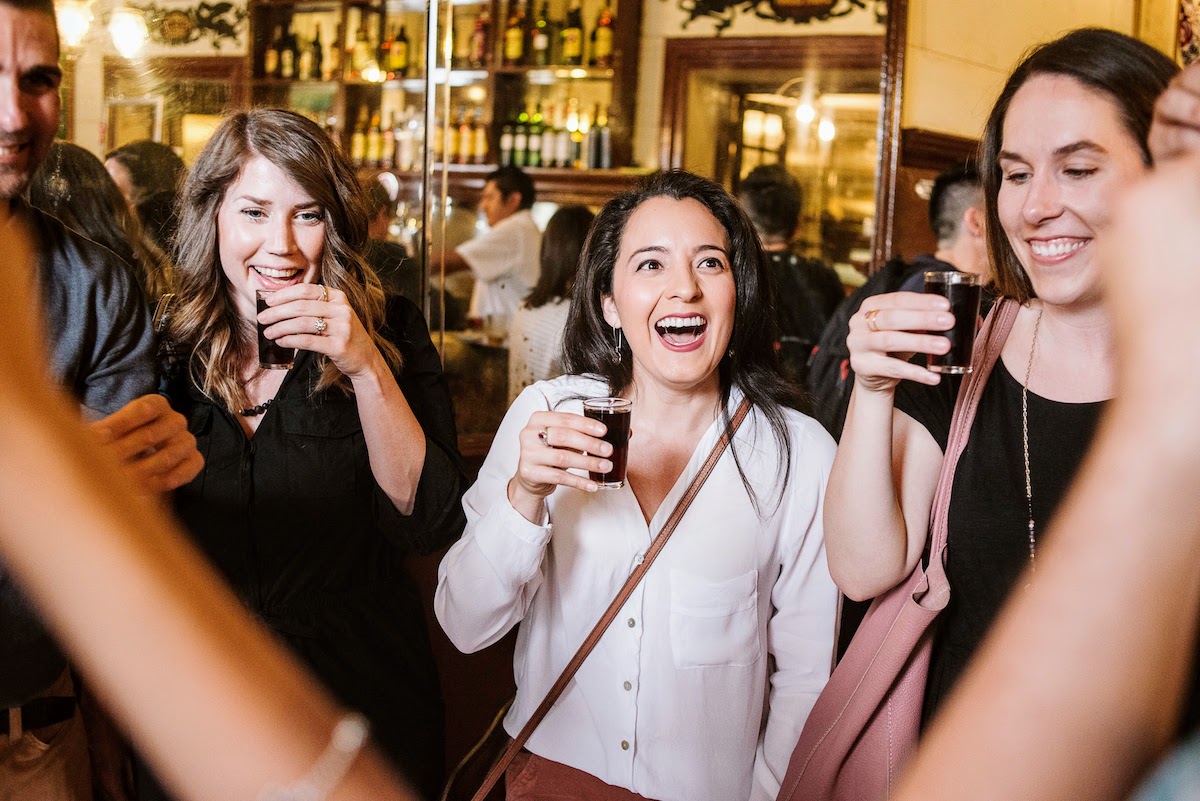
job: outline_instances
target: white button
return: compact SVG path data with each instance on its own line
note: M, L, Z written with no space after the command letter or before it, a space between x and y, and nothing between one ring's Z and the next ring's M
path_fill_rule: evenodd
M628 681L623 682L623 686L626 691L630 691L632 688L632 684Z
M636 626L636 622L634 618L629 618L627 622L628 627L632 628Z
M644 562L645 558L644 554L638 553L635 557L635 565L640 565Z
M621 740L621 748L626 751L629 750L630 746L629 742L625 740Z

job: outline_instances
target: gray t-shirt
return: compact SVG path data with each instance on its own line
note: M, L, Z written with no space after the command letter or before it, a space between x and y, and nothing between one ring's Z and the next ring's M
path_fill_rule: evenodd
M38 281L48 347L50 372L85 406L101 414L112 413L133 399L156 390L156 367L148 304L132 268L111 251L65 228L60 221L38 210L23 206L17 209L27 221L38 255ZM11 578L0 568L0 708L23 703L47 688L63 670L66 662Z

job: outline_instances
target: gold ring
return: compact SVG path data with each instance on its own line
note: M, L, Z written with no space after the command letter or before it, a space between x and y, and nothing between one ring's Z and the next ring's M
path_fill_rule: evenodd
M868 329L873 332L879 332L880 330L877 326L875 318L881 310L877 309L866 312L865 321Z
M328 292L327 287L323 284L320 285L321 291L321 299L320 297L321 302L326 302L328 299Z
M317 335L323 335L327 328L327 323L325 319L318 316L315 321L315 331Z
M545 445L548 447L551 447L548 441L548 427L543 427L537 434L538 439Z

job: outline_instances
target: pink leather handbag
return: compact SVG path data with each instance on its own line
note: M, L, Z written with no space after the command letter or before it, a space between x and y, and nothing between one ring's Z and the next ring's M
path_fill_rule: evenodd
M905 581L874 600L851 643L809 715L791 759L777 801L883 801L891 796L904 763L915 749L921 718L933 636L933 622L948 603L950 591L944 568L949 500L957 462L966 444L982 391L1021 307L1013 300L998 302L977 338L972 362L975 370L966 376L958 394L931 514L931 544L927 568L919 564Z

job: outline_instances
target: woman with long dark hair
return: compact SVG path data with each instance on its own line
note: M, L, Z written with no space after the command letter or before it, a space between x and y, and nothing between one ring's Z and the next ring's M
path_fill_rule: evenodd
M566 798L644 798L691 801L774 798L797 735L831 668L838 596L826 569L821 530L821 501L834 444L818 423L799 412L774 350L771 286L761 246L748 218L728 194L710 181L682 172L668 172L607 203L592 225L576 280L564 338L566 376L527 387L509 410L475 484L464 499L469 526L442 562L434 609L453 642L465 652L488 646L520 622L515 663L518 692L504 728L516 734L645 552L744 399L752 410L638 588L526 746L530 753L509 769L509 798L539 797L548 788ZM632 404L626 485L602 491L587 473L612 470L603 425L580 414L583 399L618 395Z
M951 692L1022 573L1036 567L1048 526L1092 439L1104 405L1115 393L1113 328L1100 276L1098 255L1122 189L1146 173L1152 158L1146 143L1155 101L1179 68L1155 49L1122 33L1082 28L1032 50L1009 77L987 120L981 152L988 244L999 298L991 316L1013 321L996 365L987 378L965 449L957 464L949 507L946 573L952 591L934 640L923 709L927 722ZM843 591L853 599L869 599L904 581L921 557L930 532L930 516L959 386L908 360L913 353L942 354L950 347L942 332L955 324L944 297L902 292L869 298L851 322L848 342L856 378L849 414L829 484L826 518L831 570Z
M207 466L174 496L178 517L249 607L304 660L342 702L368 716L378 743L426 796L435 795L442 779L443 731L441 698L419 597L403 563L408 551L432 552L453 540L462 528L461 492L464 481L449 396L438 358L419 310L406 298L386 298L378 279L360 258L368 227L354 171L332 142L313 122L289 111L262 109L233 115L222 123L198 158L183 188L178 245L178 294L166 334L174 357L166 384L173 404L187 416ZM297 349L293 368L284 371L260 367L255 324L280 347ZM257 290L271 291L266 311L256 309Z

